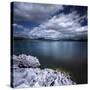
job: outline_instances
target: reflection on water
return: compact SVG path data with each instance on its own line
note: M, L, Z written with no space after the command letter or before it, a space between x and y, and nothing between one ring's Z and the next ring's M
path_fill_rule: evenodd
M71 41L48 41L32 40L15 40L14 43L14 54L20 54L24 53L25 54L29 54L35 56L37 56L37 59L38 57L42 66L40 67L44 68L46 67L53 68L62 68L70 72L72 76L77 83L87 83L87 42Z

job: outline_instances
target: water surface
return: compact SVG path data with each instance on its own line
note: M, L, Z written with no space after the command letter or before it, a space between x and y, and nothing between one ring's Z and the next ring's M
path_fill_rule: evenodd
M41 68L55 68L62 69L70 73L74 81L77 81L75 82L79 84L86 83L87 83L87 42L83 41L52 41L36 40L14 40L14 54L18 55L21 54L25 54L35 56L38 58L41 64Z

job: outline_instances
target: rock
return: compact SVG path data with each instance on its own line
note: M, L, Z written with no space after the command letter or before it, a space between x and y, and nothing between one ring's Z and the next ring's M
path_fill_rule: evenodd
M73 85L77 83L73 82L70 78L66 78L70 75L66 75L64 72L62 75L62 73L55 70L50 69L46 69L34 68L24 68L24 70L20 68L16 68L18 69L14 69L13 72L13 79L14 77L13 83L13 87L20 88L21 86L21 88L25 86L26 87L36 87L45 86L43 87L50 86L54 86L69 85ZM58 73L53 73L56 72ZM22 70L24 71L21 71Z
M29 55L22 54L18 56L15 55L14 54L12 58L13 62L13 73L12 71L13 80L12 85L13 83L13 87L17 88L24 87L36 87L45 86L43 87L50 86L55 86L68 85L72 85L76 84L76 83L72 81L70 76L68 73L68 75L64 72L59 72L56 70L51 69L47 68L43 69L38 68L40 65L40 63L38 59L37 58L30 55Z
M36 57L29 55L22 54L18 56L14 55L12 56L13 62L13 68L19 68L17 67L22 68L27 68L34 67L32 68L36 67L39 67L40 66L40 62L39 61Z

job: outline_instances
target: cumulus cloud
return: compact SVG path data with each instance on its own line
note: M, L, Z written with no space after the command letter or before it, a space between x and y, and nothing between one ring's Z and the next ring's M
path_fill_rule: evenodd
M76 12L78 11L73 11L67 14L62 13L58 15L54 16L49 20L41 24L37 27L35 27L32 31L31 29L30 34L31 36L42 37L46 38L47 36L49 34L50 34L50 36L51 36L51 38L54 35L56 39L57 37L61 39L62 38L73 38L74 36L74 38L78 36L76 35L80 35L81 38L81 35L84 35L84 32L86 36L87 28L88 28L86 24L86 26L82 26L80 22L82 20L87 17L85 16L87 15L81 16ZM47 29L47 31L51 30L49 31L53 32L53 30L59 33L59 34L52 34L52 35L49 33L47 33L46 32ZM43 32L44 34L41 33ZM45 34L48 34L47 35L45 35Z
M82 27L79 21L84 18L82 18L83 16L80 17L75 10L74 12L72 12L68 14L64 14L64 13L57 15L53 17L47 22L44 23L39 26L39 28L43 28L44 30L44 28L48 30L48 29L52 29L57 30L62 32L66 31L64 32L74 32L78 30L80 30L78 29ZM87 28L83 28L86 30L87 30Z
M45 20L49 18L49 17L55 13L60 10L63 10L63 6L62 5L58 5L46 4L41 4L29 3L21 2L23 3L19 2L14 2L14 9L13 7L14 11L13 9L14 13L14 20L31 20L36 21L37 18L37 22L43 22L43 20Z
M21 28L19 29L25 29L23 26L15 23L14 22L13 27Z
M15 23L11 25L13 25L13 32L14 36L23 37L28 36L28 31L29 33L30 29L26 28L22 25L20 25Z

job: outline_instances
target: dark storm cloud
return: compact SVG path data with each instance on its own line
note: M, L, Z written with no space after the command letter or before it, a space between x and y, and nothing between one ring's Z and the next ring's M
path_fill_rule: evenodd
M44 22L42 21L46 20L51 17L51 15L55 13L59 10L63 10L63 6L62 5L58 5L44 4L39 4L31 3L27 3L21 2L23 3L15 2L14 2L13 6L14 4L14 11L13 9L14 13L14 20L19 21L17 20L27 21L28 20L38 22Z

